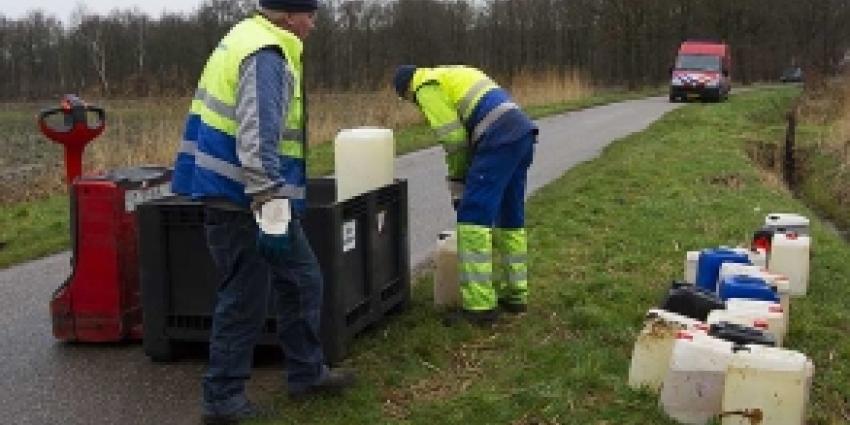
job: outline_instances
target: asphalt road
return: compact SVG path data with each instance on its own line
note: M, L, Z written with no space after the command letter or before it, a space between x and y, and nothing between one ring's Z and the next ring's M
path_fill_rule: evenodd
M59 343L52 337L48 303L53 292L69 274L69 253L63 253L0 271L0 418L0 422L21 425L51 424L80 425L101 424L150 425L194 424L199 422L200 377L204 366L204 359L201 355L175 364L153 364L143 353L140 344L116 344L104 345ZM558 177L574 165L595 158L608 143L644 128L667 112L677 107L661 97L624 102L546 118L538 121L541 133L529 179L529 190L533 191ZM411 265L420 265L427 261L438 232L454 225L444 180L445 168L441 148L432 148L397 158L395 175L408 179L410 218ZM282 372L276 361L267 361L257 367L250 385L250 392L259 400L281 388Z

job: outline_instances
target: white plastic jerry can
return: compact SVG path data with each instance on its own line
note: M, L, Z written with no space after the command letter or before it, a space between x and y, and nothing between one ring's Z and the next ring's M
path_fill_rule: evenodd
M756 248L758 249L748 251L748 256L751 263L755 266L762 268L767 268L767 251L763 248Z
M705 334L680 331L674 343L670 360L669 370L664 379L659 400L659 404L666 414L680 423L686 424L703 425L721 412L726 372L732 355L733 343L712 337Z
M790 291L791 285L789 279L783 275L766 272L765 275L767 278L770 285L775 288L780 300L780 304L783 310L785 321L785 325L786 333L790 326L790 316L791 312L790 297L791 299Z
M779 348L750 345L746 345L732 355L727 374L722 403L722 425L749 425L756 423L775 425L800 425L804 423L809 390L815 367L803 353Z
M727 311L734 315L739 315L746 318L759 319L763 319L767 321L768 325L768 330L774 337L778 346L782 346L784 338L787 333L787 316L781 304L769 301L733 298L726 301Z
M445 308L453 308L461 306L461 299L459 287L459 271L456 232L452 231L445 231L440 233L437 242L435 257L435 266L433 290L434 302L434 306Z
M652 309L647 313L643 328L637 338L633 350L628 380L629 386L636 389L645 387L656 393L660 390L664 378L667 372L674 341L678 332L684 330L705 331L706 326L703 322L663 310Z
M696 278L698 263L700 255L700 251L687 251L684 263L684 283L695 284L696 282Z
M340 130L336 137L334 143L335 174L337 185L337 201L342 201L387 185L392 184L394 177L394 138L392 130L384 128L365 127Z
M765 218L765 227L780 233L791 232L795 232L801 235L809 235L810 220L806 217L795 213L770 213Z
M794 233L776 233L773 238L770 258L769 263L769 271L775 273L785 275L790 280L790 294L793 296L804 296L807 292L809 277L810 254L811 238L807 236L801 236Z
M781 345L784 336L783 321L783 317L781 313L771 312L764 312L754 309L748 310L744 309L732 310L714 310L709 313L706 321L709 325L724 322L745 326L760 330L771 335L774 339L777 345Z

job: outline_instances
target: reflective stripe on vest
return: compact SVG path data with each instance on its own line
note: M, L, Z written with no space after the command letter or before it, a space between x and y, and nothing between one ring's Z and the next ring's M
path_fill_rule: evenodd
M459 66L447 66L435 68L419 68L414 74L410 90L414 92L423 85L433 81L438 83L443 91L454 106L463 122L469 127L470 116L480 100L487 92L499 86L485 74L473 67ZM470 135L470 142L474 143L478 141L485 131L505 113L510 110L519 108L514 102L505 102L492 110L477 124ZM434 130L439 138L443 137L458 129L461 123L448 123Z

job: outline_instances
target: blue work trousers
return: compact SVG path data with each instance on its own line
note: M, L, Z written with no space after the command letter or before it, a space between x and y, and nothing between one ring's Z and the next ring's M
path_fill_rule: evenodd
M525 219L525 196L528 170L533 160L534 145L536 141L536 135L530 131L526 136L513 142L492 146L482 140L479 148L474 154L465 182L463 197L457 212L457 222L510 229L524 228Z
M322 298L322 276L317 260L298 220L291 221L289 250L281 258L269 261L260 254L257 248L258 227L250 212L229 211L207 206L205 210L205 227L208 247L220 277L220 285L217 291L210 340L208 369L203 379L203 409L205 414L227 414L241 410L248 402L245 392L245 384L251 373L254 348L266 319L270 288L275 301L278 335L286 360L286 379L289 392L301 391L317 381L326 371L319 335Z

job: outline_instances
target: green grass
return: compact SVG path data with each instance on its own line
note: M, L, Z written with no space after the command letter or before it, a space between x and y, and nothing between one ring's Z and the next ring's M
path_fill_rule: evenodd
M776 137L769 128L778 124L784 107L798 93L792 90L762 90L734 96L730 103L688 106L673 112L643 132L614 143L596 160L577 166L533 196L528 209L531 250L531 310L525 317L508 319L491 331L463 327L445 328L430 305L431 277L423 276L415 287L411 310L358 339L346 364L360 371L360 386L341 397L294 403L279 397L270 402L281 411L279 419L260 422L270 424L673 424L657 408L657 399L648 393L627 389L626 380L632 345L644 312L658 302L671 279L681 276L684 251L723 244L745 243L769 211L794 211L813 216L811 211L781 188L772 185L748 159L742 147L747 140ZM850 254L845 243L815 218L812 227L814 239L809 297L794 300L788 346L811 355L817 367L807 424L846 424L850 391L850 314L845 306L850 296Z
M0 268L65 250L69 248L67 196L58 195L51 198L12 204L0 205ZM33 162L39 163L59 160L61 149L57 146L51 146L39 136L33 133L34 111L39 109L34 103L7 109L0 108L0 122L4 123L4 131L0 136L0 168ZM594 96L560 104L529 108L528 113L535 118L660 93L658 88L635 91L603 90ZM126 101L114 101L107 105L120 122L116 127L132 126L143 120L160 119L166 115L175 113L175 102L167 103L167 107L155 108L148 102L142 103L143 109L133 109L141 103ZM396 130L396 154L401 155L433 146L435 142L432 131L424 124ZM309 150L309 176L323 176L333 173L334 165L333 143L329 141L313 147Z
M58 195L39 201L19 204L0 208L0 268L67 249L69 245L69 220L68 199L66 195Z

